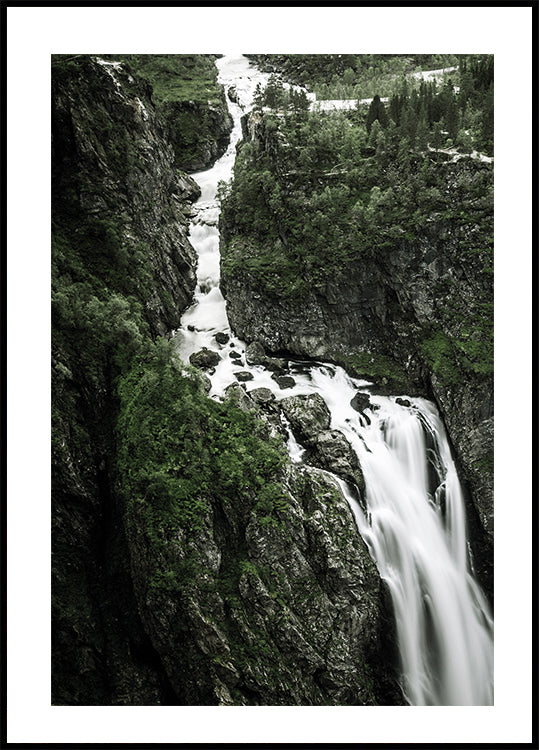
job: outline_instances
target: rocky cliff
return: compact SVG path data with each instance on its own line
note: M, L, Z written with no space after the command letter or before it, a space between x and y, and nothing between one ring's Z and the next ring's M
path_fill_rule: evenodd
M295 241L286 236L286 228L276 229L274 244L242 223L242 210L234 186L223 211L221 225L222 286L227 302L227 313L234 332L244 340L261 342L268 351L334 360L358 375L368 377L394 393L419 392L436 401L443 416L469 496L468 512L476 566L486 589L492 594L493 493L493 393L492 360L486 344L492 316L492 269L484 238L492 233L492 218L462 186L489 174L491 166L468 159L454 163L441 163L436 167L445 206L434 203L419 231L406 232L399 226L390 230L383 243L356 253L356 258L338 263L331 261L332 225L320 222L319 213L292 214L283 197L281 209L275 209L275 194L263 187L257 200L268 203L267 236L278 223L276 215L284 215L288 226L318 220L318 245L328 236L327 271L315 275L306 262L289 271ZM244 139L255 141L256 153L269 152L268 131L259 112L244 124ZM288 288L274 283L267 267L283 257L280 267L291 277ZM354 238L355 217L347 227L340 226L338 240L347 232ZM301 177L286 177L292 195ZM380 203L377 216L382 217L386 207ZM384 222L379 220L380 234L372 241L378 243ZM253 158L250 151L245 157L245 164ZM251 177L251 185L256 185L256 175Z
M194 284L194 254L187 237L190 204L199 192L191 179L177 170L165 126L152 105L149 89L118 63L79 56L53 58L52 113L53 192L52 291L52 703L62 705L355 705L403 702L397 684L394 638L389 599L337 485L317 466L293 467L288 461L279 419L270 401L250 399L239 386L222 405L206 397L203 379L180 367L162 335L177 327L183 309L189 304ZM312 440L319 443L320 467L343 457L325 446L328 430L315 425ZM301 405L291 403L289 415L301 419Z
M167 125L168 136L176 155L176 163L180 168L189 172L196 172L209 169L225 151L228 145L233 123L228 111L225 98L223 94L220 100L212 102L188 101L164 102L159 105L160 111Z
M175 169L172 149L164 137L164 126L155 113L148 89L119 66L83 56L52 59L52 165L53 275L52 398L53 455L52 476L53 703L81 704L166 702L171 691L138 617L129 571L129 558L119 501L113 489L116 402L115 380L128 359L138 351L145 337L165 333L179 324L181 311L189 304L195 283L195 254L187 238L190 204L200 193L195 182Z

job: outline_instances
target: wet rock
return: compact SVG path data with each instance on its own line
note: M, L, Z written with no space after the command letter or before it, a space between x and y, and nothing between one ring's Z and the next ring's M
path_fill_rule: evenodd
M251 365L261 365L270 371L279 374L284 374L286 367L284 360L268 356L263 347L259 342L255 341L248 345L245 352L246 362Z
M234 382L225 388L225 395L226 399L231 401L243 411L247 412L256 410L256 405L254 402L246 392L244 388L238 382Z
M397 397L395 401L396 401L396 403L405 407L409 407L411 406L411 402L407 399L404 399L400 397Z
M329 410L323 398L318 393L313 394L292 396L284 399L280 402L281 408L290 423L295 436L303 445L314 445L319 432L329 429L331 418Z
M316 449L321 465L328 470L336 474L347 481L355 483L362 492L365 485L363 476L357 456L343 433L337 430L328 430L318 434L316 441Z
M279 388L283 389L293 388L296 384L294 379L290 376L284 375L280 375L273 373L270 377L278 384Z
M249 381L253 379L253 374L247 371L242 371L235 373L235 377L236 377L238 381L243 382Z
M219 332L215 334L215 340L218 344L223 345L227 344L229 342L230 336L227 334L223 332Z
M231 351L229 354L229 357L234 359L238 359L241 358L241 354L240 353L235 351Z
M228 97L231 102L238 103L238 96L236 86L233 85L229 87L227 91Z
M201 350L190 355L189 360L192 365L203 370L207 370L216 366L221 360L220 355L216 352L203 347Z
M274 401L275 401L275 394L271 390L267 388L262 387L254 389L249 392L249 396L257 403L261 405L266 405Z
M350 402L350 404L356 411L361 412L370 407L371 405L369 394L361 392L357 392Z

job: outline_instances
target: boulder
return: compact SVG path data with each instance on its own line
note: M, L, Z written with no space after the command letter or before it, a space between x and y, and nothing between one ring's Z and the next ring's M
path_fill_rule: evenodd
M221 345L225 345L229 342L230 336L227 334L223 332L218 332L214 337L217 343Z
M295 386L295 380L291 376L283 375L279 375L276 373L272 373L271 377L278 385L280 389L286 389L291 388Z
M256 405L241 385L237 382L233 382L225 388L225 395L226 399L231 401L243 411L246 412L251 412L256 410Z
M325 401L318 393L293 396L283 399L280 403L282 410L289 421L295 436L302 443L306 445L315 445L318 434L329 429L331 416Z
M279 374L284 374L286 365L284 361L280 359L268 356L260 342L254 341L246 347L245 355L247 363L251 365L260 365L272 372Z
M350 402L350 404L355 410L359 412L363 412L367 408L371 406L369 394L361 392L357 392L354 396Z
M238 381L243 382L248 381L253 379L253 374L247 371L241 371L236 373L235 372L235 376Z
M199 368L199 369L206 370L216 366L219 363L221 359L220 355L216 352L203 347L201 350L190 355L189 360L192 365Z
M268 388L261 387L251 390L248 395L253 399L254 402L261 405L265 405L275 401L275 394Z
M231 351L229 354L229 357L235 359L239 359L241 358L241 354L239 352L235 351Z
M398 396L395 400L396 403L405 407L409 407L411 406L411 402L407 399L402 398Z
M316 453L322 467L336 474L347 481L350 481L356 484L361 492L363 491L365 486L363 476L357 456L343 433L337 430L327 430L318 434L316 440Z

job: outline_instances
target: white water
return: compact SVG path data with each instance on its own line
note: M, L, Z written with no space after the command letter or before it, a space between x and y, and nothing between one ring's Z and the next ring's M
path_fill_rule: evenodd
M342 368L322 363L290 361L289 368L296 385L282 391L263 367L247 365L242 355L240 368L229 355L244 352L245 344L231 334L219 285L219 254L217 182L231 178L236 144L241 136L240 117L250 107L257 82L264 84L268 76L255 70L243 56L225 56L217 61L220 83L236 86L240 104L228 103L235 124L228 150L212 169L193 175L203 191L191 227L191 241L199 256L195 302L182 318L182 327L174 336L180 357L187 362L190 354L205 346L220 353L222 359L212 375L210 397L221 398L238 370L248 370L254 378L245 384L248 391L258 387L271 388L278 400L291 395L317 392L324 397L332 416L331 428L343 431L359 457L366 483L365 505L361 508L347 484L336 478L351 505L360 532L392 594L402 665L402 690L411 705L489 705L493 703L493 623L488 604L470 572L462 492L443 427L434 406L424 399L410 398L410 407L399 405L394 398L370 393L371 406L362 416L349 405L357 390L370 392L369 383L350 378ZM288 445L292 461L301 462L303 450L291 433ZM230 341L222 347L214 340L217 332L229 333Z

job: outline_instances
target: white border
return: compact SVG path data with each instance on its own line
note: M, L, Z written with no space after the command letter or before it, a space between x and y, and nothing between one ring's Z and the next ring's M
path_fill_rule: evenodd
M181 742L391 743L402 742L529 742L531 738L531 436L530 409L531 383L531 8L413 7L328 8L154 7L69 8L40 6L7 8L8 204L8 741L13 742ZM496 692L494 708L360 708L50 707L50 700L49 385L50 338L49 295L50 53L178 52L236 52L495 53L496 85L496 560Z

